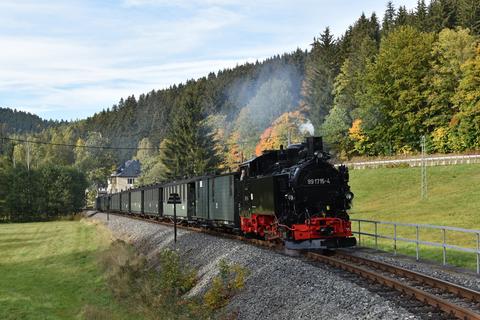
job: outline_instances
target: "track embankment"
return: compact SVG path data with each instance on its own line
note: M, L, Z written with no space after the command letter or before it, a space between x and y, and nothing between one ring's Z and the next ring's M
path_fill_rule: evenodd
M386 298L365 285L352 281L341 272L323 264L313 264L309 259L301 257L290 257L280 253L231 239L227 239L206 234L179 229L177 243L173 243L173 229L168 226L130 219L126 217L111 215L108 223L105 214L99 213L91 218L104 223L114 236L129 242L149 257L154 257L157 252L165 248L177 249L183 259L198 271L199 281L189 294L193 295L204 292L208 283L218 272L217 264L222 260L244 266L249 272L243 291L232 298L226 309L239 314L238 319L349 319L425 319L430 317L419 316L396 303L395 299Z

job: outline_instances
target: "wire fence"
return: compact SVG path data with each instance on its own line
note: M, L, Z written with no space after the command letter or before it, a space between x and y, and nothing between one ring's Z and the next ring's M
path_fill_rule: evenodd
M443 156L431 156L424 158L418 157L420 158L397 159L385 160L361 161L359 162L348 162L344 164L351 169L358 169L373 168L393 166L402 165L406 165L412 167L421 166L423 162L428 166L448 165L480 163L480 154L476 154L474 155L465 155Z
M458 254L453 253L462 253L460 260L470 260L460 265L476 265L476 272L480 276L480 230L465 229L461 228L435 225L402 223L356 219L351 219L352 223L352 232L357 235L358 245L379 248L380 246L384 249L391 249L396 255L400 248L398 244L403 242L410 246L414 246L415 255L417 262L421 257L422 249L428 248L425 253L425 257L430 258L441 250L442 265L446 265L450 257L458 259Z

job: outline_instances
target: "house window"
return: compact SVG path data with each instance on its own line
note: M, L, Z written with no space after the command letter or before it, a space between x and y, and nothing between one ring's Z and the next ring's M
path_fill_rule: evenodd
M132 184L134 183L134 178L128 178L127 181L127 183L131 185Z

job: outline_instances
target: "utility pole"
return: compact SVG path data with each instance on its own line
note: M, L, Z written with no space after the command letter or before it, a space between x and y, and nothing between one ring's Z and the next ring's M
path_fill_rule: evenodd
M30 171L30 145L27 141L26 143L27 153L27 170Z
M425 135L423 135L421 139L421 190L421 199L427 199L428 197L428 193L427 195L428 190L427 185L427 173L426 158Z

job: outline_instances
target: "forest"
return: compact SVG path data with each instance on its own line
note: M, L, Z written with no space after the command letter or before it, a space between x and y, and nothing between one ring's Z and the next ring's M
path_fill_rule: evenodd
M83 174L91 190L106 184L106 179L116 166L127 159L136 158L142 162L141 184L207 173L235 170L239 163L267 149L302 141L305 135L322 135L329 152L339 161L358 156L401 155L419 153L421 136L425 136L429 153L467 152L480 149L480 2L476 0L419 0L413 11L388 1L384 14L362 14L342 35L335 37L327 27L314 38L311 48L274 56L268 59L210 73L204 77L140 95L121 98L118 103L86 119L72 122L47 122L25 114L23 123L18 117L1 127L0 168L28 167L40 171L51 165L73 168ZM4 200L9 195L0 194L0 212L12 212Z

